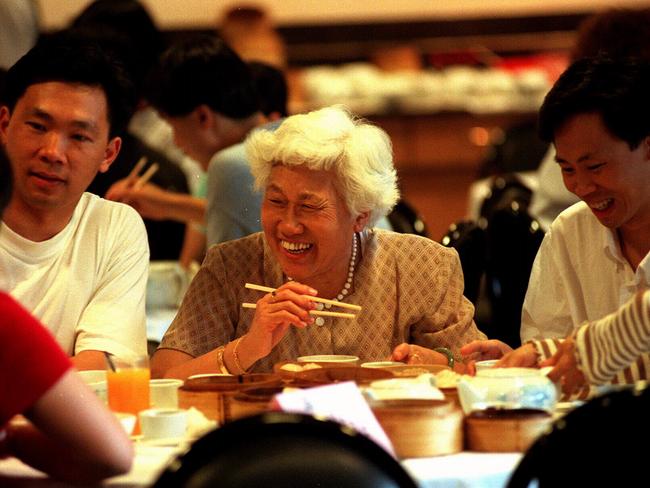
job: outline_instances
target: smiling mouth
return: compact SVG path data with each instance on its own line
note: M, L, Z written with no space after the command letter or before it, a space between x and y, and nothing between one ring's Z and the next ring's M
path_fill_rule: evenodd
M601 211L605 210L610 207L613 202L613 198L609 198L599 202L590 204L589 205L592 210Z
M35 172L31 172L30 175L43 180L50 182L63 182L65 181L61 178L57 176L39 173Z
M292 254L300 254L306 252L312 248L314 244L289 242L284 240L280 240L280 246L286 251Z

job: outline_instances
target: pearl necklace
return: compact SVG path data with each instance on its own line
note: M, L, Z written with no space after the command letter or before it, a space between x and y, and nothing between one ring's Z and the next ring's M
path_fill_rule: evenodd
M352 251L346 281L343 287L334 300L341 301L347 296L351 288L356 264L357 251L358 251L357 237L356 232L353 236L353 240ZM323 310L323 308L331 309L332 304L325 304L317 302L316 307L317 310ZM324 321L323 317L318 317L315 322L316 324L320 326L324 325ZM292 277L287 277L288 281L293 281Z

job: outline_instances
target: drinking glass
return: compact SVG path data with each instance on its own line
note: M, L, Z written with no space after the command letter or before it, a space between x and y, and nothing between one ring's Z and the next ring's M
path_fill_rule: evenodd
M150 405L149 389L150 373L147 355L127 356L120 357L113 355L107 355L111 366L107 373L108 399L109 408L113 411L131 413L137 416L140 411L148 409ZM139 427L137 423L133 434L139 434Z

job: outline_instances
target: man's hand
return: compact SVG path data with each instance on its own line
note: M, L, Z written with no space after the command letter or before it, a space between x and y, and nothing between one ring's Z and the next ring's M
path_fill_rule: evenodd
M575 350L575 340L570 337L561 342L556 353L550 358L539 363L541 367L550 366L554 366L548 376L552 381L560 383L564 394L569 395L587 383L583 374L578 368L577 360Z

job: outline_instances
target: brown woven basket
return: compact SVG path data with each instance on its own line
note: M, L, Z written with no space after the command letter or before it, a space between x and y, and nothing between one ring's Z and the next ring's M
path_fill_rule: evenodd
M544 411L527 409L516 410L488 409L483 411L473 412L465 418L465 436L467 449L472 451L493 452L524 452L542 434L550 428L552 421L552 416Z
M436 456L460 452L463 447L463 415L453 402L446 400L393 400L375 401L371 403L371 407L380 424L392 442L398 457L403 458Z

